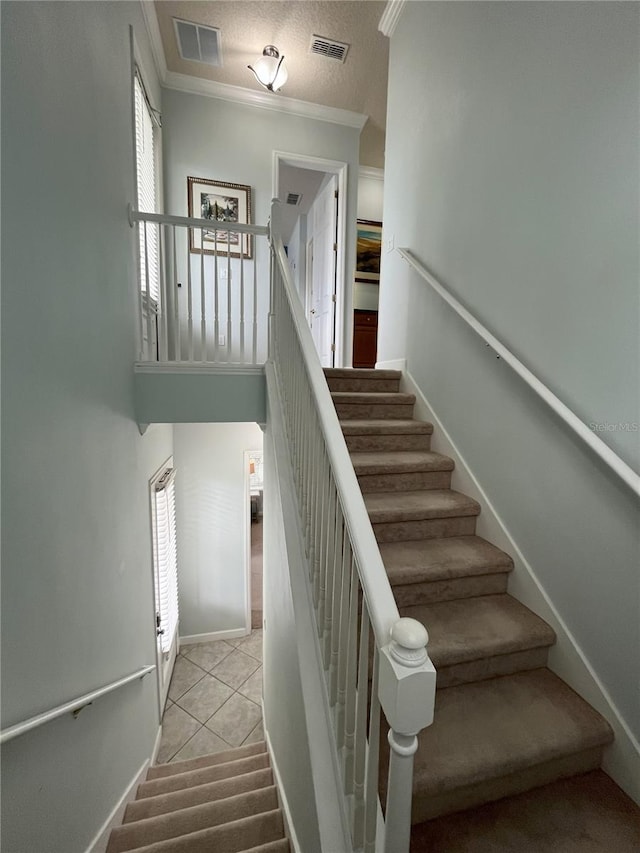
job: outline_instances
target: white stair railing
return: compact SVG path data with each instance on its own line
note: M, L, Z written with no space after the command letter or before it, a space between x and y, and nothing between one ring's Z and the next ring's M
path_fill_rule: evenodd
M271 262L271 305L269 321L269 357L276 379L278 403L285 424L308 563L308 572L321 655L324 664L327 702L331 707L337 764L341 769L341 783L354 851L409 853L413 765L418 732L433 721L435 694L435 671L426 651L428 635L421 623L400 617L360 491L336 413L291 274L280 235L280 204L274 199L270 224ZM381 709L388 724L389 760L386 778L382 772L380 748ZM386 789L384 837L380 838L379 791Z
M137 227L139 298L139 362L228 365L263 365L266 358L266 341L268 274L267 246L265 241L262 268L258 260L258 241L267 235L267 226L244 225L136 211L129 209L130 224Z

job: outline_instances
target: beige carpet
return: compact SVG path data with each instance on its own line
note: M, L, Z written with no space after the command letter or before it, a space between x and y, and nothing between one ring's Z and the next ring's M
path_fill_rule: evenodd
M399 371L328 369L325 373L370 518L401 615L416 618L429 628L429 651L438 673L434 724L421 733L415 758L412 811L414 853L493 853L510 850L524 853L640 850L637 839L638 810L604 774L595 771L613 735L607 722L546 667L548 650L556 640L551 627L507 593L512 557L476 535L476 520L482 509L475 500L450 488L454 461L431 450L432 425L413 420L414 396L399 392ZM381 790L384 797L388 748L384 732L381 738Z

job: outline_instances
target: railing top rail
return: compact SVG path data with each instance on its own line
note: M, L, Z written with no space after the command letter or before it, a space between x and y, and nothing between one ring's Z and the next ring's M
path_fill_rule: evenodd
M368 607L372 625L379 647L389 643L391 627L400 619L397 607L372 529L368 515L339 423L333 402L293 281L282 241L276 232L272 237L273 245L282 275L305 363L310 384L317 403L317 412L341 503L345 523L349 531L353 553L361 572L360 579Z
M140 221L163 224L210 230L228 230L233 233L251 234L258 236L267 236L268 232L267 226L242 224L238 223L217 222L213 220L201 219L138 211L129 206L129 221L132 226L136 221Z
M70 712L78 711L95 700L114 691L135 680L143 678L156 669L156 665L147 665L132 673L90 692L80 696L56 707L2 730L0 734L0 744L8 741Z
M640 497L640 476L626 463L604 442L503 344L441 284L413 254L408 248L398 248L398 252L441 297L531 388L623 481L636 495Z

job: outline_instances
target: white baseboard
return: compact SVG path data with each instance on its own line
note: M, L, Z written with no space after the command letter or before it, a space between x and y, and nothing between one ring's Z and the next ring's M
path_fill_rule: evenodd
M273 750L269 734L265 724L264 729L265 739L276 784L278 800L283 813L285 833L290 843L294 853L303 853L294 826L285 790L275 754ZM265 720L264 707L264 703L261 702L263 722Z
M125 810L128 803L134 800L138 785L143 781L147 770L150 764L150 760L146 760L142 765L127 787L109 816L88 847L85 853L105 853L111 832L115 828L121 825Z
M242 628L217 631L208 633L182 636L179 637L179 647L183 645L200 643L211 642L248 636L251 632L251 629Z
M376 369L391 370L395 370L406 371L406 361L405 357L400 359L396 359L376 362Z
M477 533L509 554L514 559L514 568L509 581L509 593L547 622L555 631L557 639L549 654L549 668L596 709L610 723L615 735L614 743L605 752L603 768L628 795L640 804L640 745L560 614L551 601L531 566L524 557L496 509L476 479L468 465L410 373L405 368L400 385L401 391L416 395L415 418L433 423L432 450L454 458L455 464L452 479L452 487L479 501L483 509L477 521ZM398 361L380 363L377 367L395 366Z
M156 762L157 756L159 750L162 737L162 725L159 725L157 733L149 763L152 767Z

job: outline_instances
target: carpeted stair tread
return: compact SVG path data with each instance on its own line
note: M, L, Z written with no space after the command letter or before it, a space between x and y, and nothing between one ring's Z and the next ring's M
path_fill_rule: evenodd
M268 753L261 753L240 759L160 778L154 779L141 783L136 794L137 799L187 788L196 785L200 785L260 769L264 769L269 766Z
M480 506L475 500L457 491L444 489L399 492L382 492L363 495L368 513L372 523L411 521L464 516L477 516L480 512Z
M343 432L346 436L357 435L403 435L424 434L431 435L433 431L433 425L427 422L410 419L347 419L339 422Z
M216 850L222 853L242 853L251 848L284 838L284 827L281 811L277 809L264 813L250 816L218 826L205 829L135 848L136 853L211 853Z
M130 802L127 806L124 818L125 823L164 814L204 803L225 799L250 791L261 789L274 785L271 768L262 769L217 781L199 785L176 791L150 796Z
M335 404L345 404L363 406L373 405L400 406L413 405L415 402L415 395L411 394L396 392L358 392L341 391L330 393Z
M262 844L257 847L254 847L242 853L290 853L291 849L287 838L276 841L270 842L266 844Z
M392 585L411 584L426 581L447 580L479 574L510 572L513 568L513 561L507 554L478 536L463 536L438 539L431 539L381 543L379 547L383 561Z
M555 641L555 634L549 625L508 594L463 599L406 607L401 609L401 616L413 618L427 626L429 635L428 652L437 670L457 664L552 645Z
M324 368L323 371L327 379L346 379L351 378L374 379L395 379L399 381L402 375L401 370L383 369L359 368Z
M106 853L124 853L135 848L238 820L248 815L253 815L278 809L278 800L275 785L241 794L222 800L204 803L165 814L127 823L112 831Z
M147 780L164 777L231 761L266 752L266 743L262 741L212 754L177 762L156 765L150 768L147 774Z
M603 771L596 770L568 779L563 779L533 790L448 816L442 817L414 826L411 835L411 853L513 853L601 853L607 849L615 853L636 853L640 848L640 809Z
M449 457L430 451L357 451L349 453L357 475L364 475L444 471L451 471L454 467L453 460Z
M612 741L612 732L607 722L563 682L546 668L448 688L437 692L434 724L421 732L414 767L414 818L435 805L424 802L440 795L442 808L442 796L470 786L485 786L491 781L518 775L538 765L544 765L581 752L599 748ZM505 796L514 792L505 781L505 787L497 796ZM444 810L455 811L456 801L453 796ZM550 780L542 779L538 785Z

